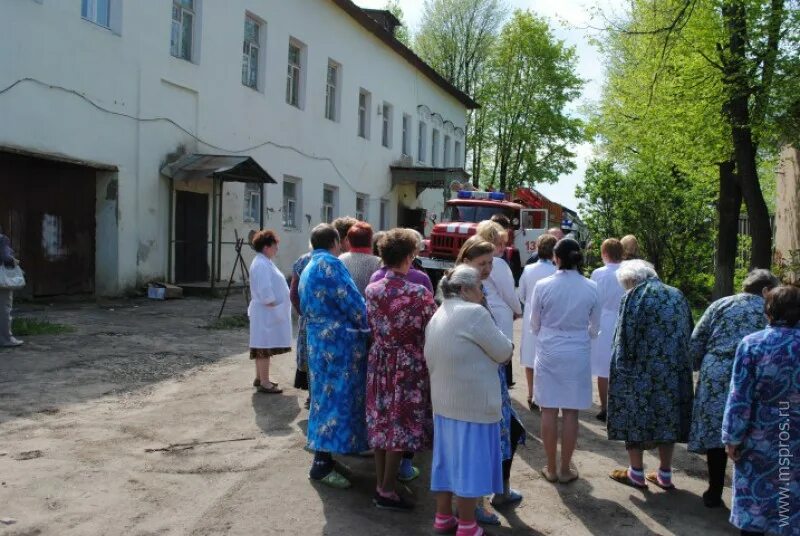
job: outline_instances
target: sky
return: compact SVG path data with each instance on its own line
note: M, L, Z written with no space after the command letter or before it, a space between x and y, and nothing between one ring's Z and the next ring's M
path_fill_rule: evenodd
M575 109L585 104L589 104L600 95L603 78L603 61L601 55L588 41L592 31L587 29L593 20L588 7L598 8L607 13L613 13L614 7L621 5L621 0L596 0L591 2L587 0L506 0L512 8L527 9L550 20L556 37L575 47L579 56L577 70L579 76L587 81L580 101L576 104ZM587 143L574 147L577 169L572 173L561 177L557 183L535 185L539 190L552 200L572 209L577 209L578 202L574 195L576 186L582 182L587 162L592 157L592 146ZM399 0L407 24L413 32L419 25L424 5L424 0ZM358 5L367 8L383 8L386 4L386 0L355 0Z

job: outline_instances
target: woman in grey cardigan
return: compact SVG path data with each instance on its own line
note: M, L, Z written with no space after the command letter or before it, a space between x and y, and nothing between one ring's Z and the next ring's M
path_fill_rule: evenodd
M513 344L496 326L488 310L481 305L483 296L479 271L463 264L446 274L440 282L443 302L427 326L424 351L430 377L434 424L434 439L431 490L437 494L437 510L434 525L436 533L452 533L457 528L460 534L480 536L485 534L475 521L475 508L479 497L503 492L503 484L500 445L501 396L497 367L511 359ZM456 498L459 520L453 516L452 504L453 494Z
M13 337L11 330L11 313L13 301L13 291L9 289L0 288L0 348L21 346L23 342ZM10 239L4 235L2 227L0 225L0 265L9 268L13 268L16 264L16 260L14 256L14 252L11 248Z

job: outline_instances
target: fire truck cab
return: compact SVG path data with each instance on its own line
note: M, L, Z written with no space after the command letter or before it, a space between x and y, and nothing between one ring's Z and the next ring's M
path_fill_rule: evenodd
M478 222L490 219L494 214L504 214L511 222L512 226L509 230L509 243L503 256L508 263L517 280L524 267L524 263L535 249L536 239L550 227L551 216L549 209L531 208L525 205L507 200L506 195L500 192L458 191L456 197L447 201L441 222L435 224L426 243L426 250L420 258L423 268L430 274L432 279L438 280L442 271L451 268L463 243L471 236L475 234Z

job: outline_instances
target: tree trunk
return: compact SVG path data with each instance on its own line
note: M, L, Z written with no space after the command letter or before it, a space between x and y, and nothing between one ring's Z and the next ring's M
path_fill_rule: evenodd
M767 206L760 186L756 161L756 146L753 137L749 105L749 99L752 94L747 71L746 56L747 30L746 9L742 0L734 0L723 5L723 13L729 34L730 57L724 82L728 93L727 111L732 130L732 138L739 182L748 213L752 241L751 268L770 268L772 259L772 233Z
M719 164L719 189L718 210L719 214L717 238L715 257L715 282L712 295L712 301L734 294L733 288L738 241L738 224L742 200L742 194L734 172L736 164L732 161Z

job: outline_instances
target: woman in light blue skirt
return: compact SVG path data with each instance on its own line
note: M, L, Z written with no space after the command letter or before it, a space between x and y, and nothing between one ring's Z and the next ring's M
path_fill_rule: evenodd
M481 304L483 297L479 270L461 264L446 274L439 283L443 301L426 328L425 355L431 382L431 395L434 417L434 438L431 486L437 497L437 510L433 530L439 534L455 533L459 536L481 536L485 534L475 521L475 508L479 497L503 492L502 455L500 450L501 392L497 366L510 360L514 345L495 325L489 312ZM459 519L453 516L452 502L455 494Z

